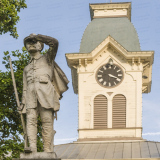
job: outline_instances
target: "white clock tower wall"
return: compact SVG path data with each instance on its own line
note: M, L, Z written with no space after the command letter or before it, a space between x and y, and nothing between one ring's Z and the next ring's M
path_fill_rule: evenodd
M134 67L129 63L121 59L123 57L117 55L113 53L111 49L108 49L106 53L101 54L101 57L97 58L92 64L88 64L87 67L81 65L78 70L78 79L79 85L78 83L79 89L78 87L79 95L79 139L86 138L99 138L122 137L141 137L141 130L142 124L141 126L142 110L142 71L140 70L137 71L138 67L135 63ZM124 74L124 78L121 84L115 87L111 88L105 88L99 85L96 80L96 73L98 68L102 65L107 63L111 57L113 59L113 63L119 65L123 70ZM94 113L93 115L94 105L94 99L98 94L102 94L107 97L108 103L108 129L104 130L95 130L93 125ZM112 101L113 97L118 94L123 94L126 98L126 129L112 129Z
M141 51L138 35L133 24L131 22L131 5L130 1L125 3L114 3L90 4L91 21L86 28L82 37L79 53L67 53L66 58L68 65L72 71L72 81L74 92L78 94L79 102L79 137L78 141L85 141L96 140L100 141L109 140L142 140L142 93L148 93L151 91L152 71L152 67L154 56L154 51Z

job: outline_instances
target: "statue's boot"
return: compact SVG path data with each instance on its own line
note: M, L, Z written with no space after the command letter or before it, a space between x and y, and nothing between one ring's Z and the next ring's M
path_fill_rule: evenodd
M47 123L43 122L42 125L42 135L44 147L44 152L53 152L52 144L53 142L53 123L51 122L52 123Z

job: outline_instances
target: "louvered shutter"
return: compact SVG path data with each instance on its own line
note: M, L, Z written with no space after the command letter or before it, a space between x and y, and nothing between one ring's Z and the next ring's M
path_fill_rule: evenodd
M99 95L95 97L94 102L94 128L107 128L107 98L103 95Z
M112 114L112 128L125 128L126 126L126 100L125 96L124 96L120 94L116 95L115 95L112 102L113 103Z

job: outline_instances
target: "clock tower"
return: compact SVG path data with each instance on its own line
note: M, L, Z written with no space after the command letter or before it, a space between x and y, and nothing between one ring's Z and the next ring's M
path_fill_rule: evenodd
M142 93L148 93L151 91L152 69L154 51L141 51L137 33L131 21L131 3L103 3L101 4L90 4L91 21L86 28L82 37L79 53L67 53L66 57L68 65L71 69L73 87L75 94L78 94L79 104L79 129L78 127L79 137L78 141L88 141L92 140L96 141L107 140L142 140Z

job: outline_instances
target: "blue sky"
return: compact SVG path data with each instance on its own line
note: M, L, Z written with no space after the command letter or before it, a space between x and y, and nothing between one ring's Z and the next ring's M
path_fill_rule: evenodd
M17 25L18 35L19 33L19 38L17 39L12 38L8 33L0 36L0 70L5 71L5 67L2 63L3 51L11 51L20 50L23 46L23 39L27 36L32 33L41 34L47 35L58 39L59 43L59 47L56 59L56 61L65 73L70 81L69 86L69 90L65 93L63 98L61 101L61 108L58 114L58 121L55 122L55 128L56 132L55 139L55 144L66 143L76 141L78 134L77 130L78 128L78 96L73 93L72 83L71 76L71 70L67 65L65 57L65 53L79 52L80 44L83 33L90 21L89 3L109 3L111 0L32 0L26 0L27 8L21 11L19 14L21 20ZM152 86L151 93L147 94L143 94L143 115L142 119L143 127L143 138L149 140L160 141L160 93L159 95L160 87L160 66L159 64L160 56L159 52L160 48L160 0L132 0L132 15L131 20L137 30L141 46L141 50L154 50L155 52L154 63L152 73ZM112 0L112 2L126 2L126 0ZM49 47L45 46L46 50Z

